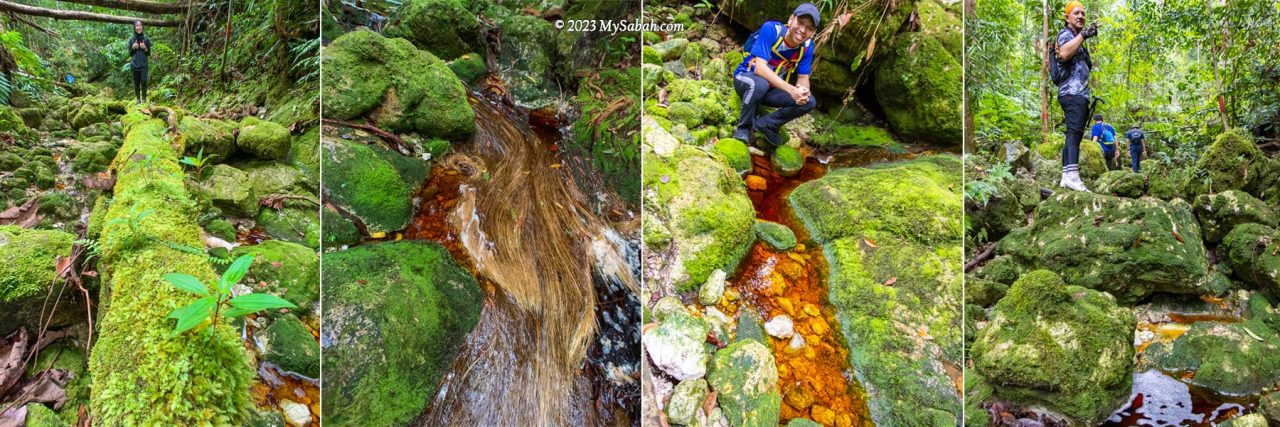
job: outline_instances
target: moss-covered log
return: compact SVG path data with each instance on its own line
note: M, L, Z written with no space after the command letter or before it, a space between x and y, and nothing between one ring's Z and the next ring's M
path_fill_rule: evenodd
M161 278L166 273L188 273L208 283L217 279L206 258L174 249L169 243L201 248L202 240L195 213L199 211L185 188L176 153L165 133L165 123L132 109L122 119L127 137L112 166L118 172L113 202L107 213L101 237L106 288L100 313L100 337L91 353L90 368L92 378L91 409L97 425L242 425L250 404L249 388L252 371L234 330L230 326L202 327L172 337L173 321L165 317L172 309L188 304L195 298L172 287Z

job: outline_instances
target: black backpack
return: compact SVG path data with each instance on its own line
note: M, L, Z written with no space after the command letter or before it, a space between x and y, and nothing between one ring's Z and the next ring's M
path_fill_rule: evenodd
M1055 85L1059 86L1069 78L1076 64L1080 61L1084 61L1089 68L1092 69L1092 62L1087 47L1082 43L1078 52L1070 60L1062 61L1058 56L1056 46L1053 51L1053 57L1049 62L1049 75Z

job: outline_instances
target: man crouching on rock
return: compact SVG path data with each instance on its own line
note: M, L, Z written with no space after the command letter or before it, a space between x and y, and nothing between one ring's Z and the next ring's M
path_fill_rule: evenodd
M812 39L817 31L819 23L819 12L812 3L803 3L797 7L785 25L776 21L768 21L757 31L749 37L744 48L747 54L743 61L734 72L734 87L742 101L740 117L733 138L748 142L754 131L759 131L774 149L783 143L779 131L781 126L813 110L817 102L810 92L810 75L814 48ZM757 116L757 109L761 104L778 109L764 116Z

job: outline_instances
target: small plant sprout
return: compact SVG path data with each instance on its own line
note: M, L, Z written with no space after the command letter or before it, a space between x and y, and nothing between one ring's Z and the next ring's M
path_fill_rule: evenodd
M235 318L265 310L284 308L297 308L294 304L275 295L264 293L249 293L232 297L231 292L232 287L241 280L248 271L254 259L254 254L242 256L235 260L222 275L215 287L210 287L191 275L179 273L169 273L162 277L176 288L201 296L200 298L188 305L174 309L166 318L177 320L173 336L199 326L205 319L211 319L210 325L216 325L220 318Z
M180 163L194 167L193 176L198 180L203 178L204 169L214 157L218 157L215 153L208 156L203 156L203 147L201 147L196 156L185 156L179 160Z

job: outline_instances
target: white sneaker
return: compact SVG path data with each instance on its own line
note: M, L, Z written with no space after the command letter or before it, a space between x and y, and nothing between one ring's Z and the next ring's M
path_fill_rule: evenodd
M1078 171L1071 171L1066 174L1065 181L1065 187L1072 190L1084 192L1090 192L1081 180Z

